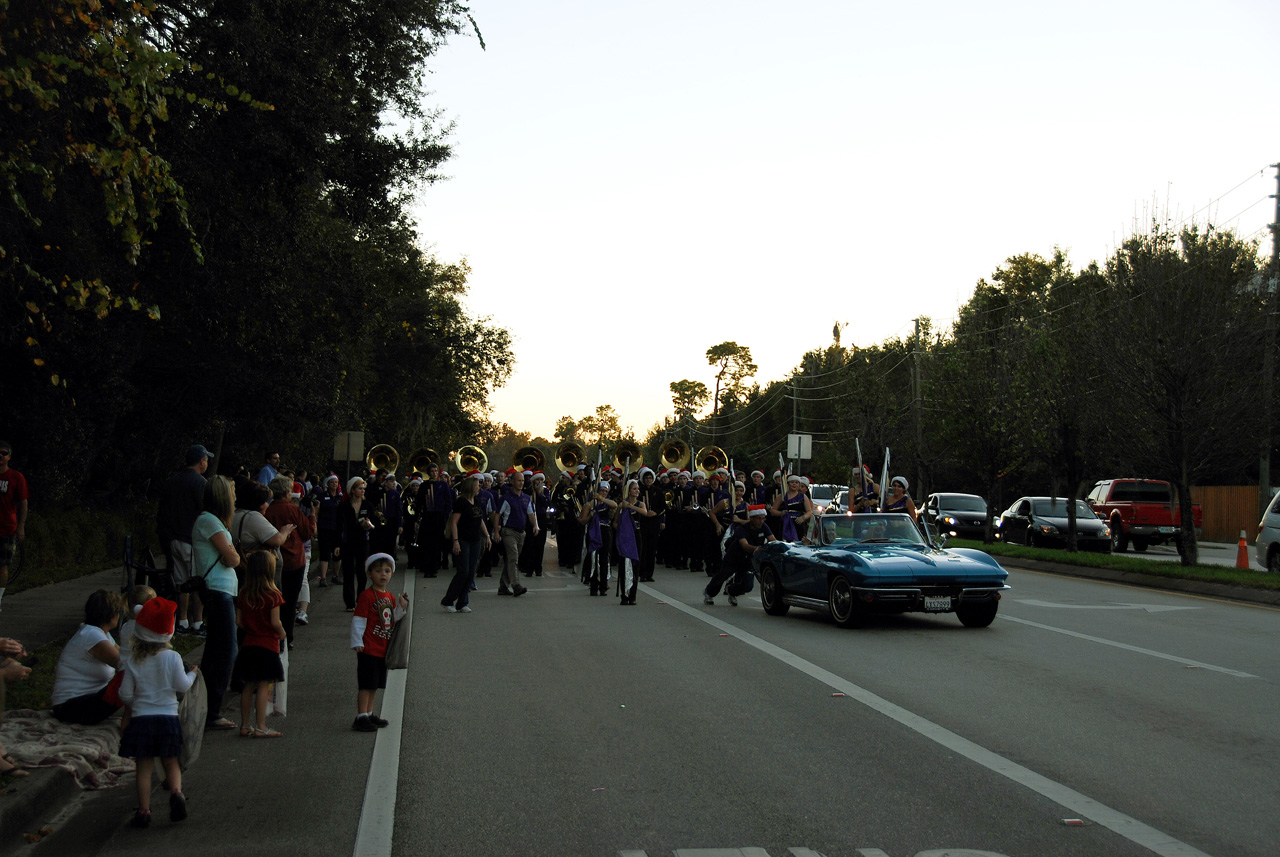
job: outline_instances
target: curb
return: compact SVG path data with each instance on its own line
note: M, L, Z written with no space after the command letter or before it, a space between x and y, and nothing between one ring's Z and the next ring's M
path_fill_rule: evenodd
M1027 559L1018 559L1007 557L996 557L997 561L1005 568L1040 572L1087 579L1100 580L1153 589L1171 591L1217 598L1230 601L1280 607L1280 590L1261 589L1243 586L1173 578L1141 573L1089 567Z
M27 843L19 837L24 833L34 833L73 800L80 790L71 773L60 768L41 767L30 769L30 776L21 780L7 779L0 797L0 851L8 852Z

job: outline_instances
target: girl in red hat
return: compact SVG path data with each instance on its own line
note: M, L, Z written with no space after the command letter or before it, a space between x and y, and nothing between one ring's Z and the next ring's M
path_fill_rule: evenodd
M131 656L126 664L119 694L120 698L131 707L132 717L122 736L119 755L135 758L138 799L138 806L132 825L146 828L150 823L151 774L155 758L161 758L170 790L170 820L177 823L188 816L182 788L179 760L183 739L178 713L177 693L187 691L195 680L195 666L187 667L169 643L174 631L177 603L157 596L146 602L138 613L133 636Z

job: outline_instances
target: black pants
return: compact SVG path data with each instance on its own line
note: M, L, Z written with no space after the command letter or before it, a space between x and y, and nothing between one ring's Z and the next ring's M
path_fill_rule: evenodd
M583 533L583 527L575 520L567 519L558 523L557 532L558 554L559 565L564 568L571 568L577 565L581 557Z
M442 552L445 546L443 535L444 526L448 515L441 511L425 511L420 517L418 540L421 549L420 566L426 576L435 578L441 566Z
M750 577L751 571L749 566L738 567L727 561L722 563L720 569L710 580L705 590L706 595L713 598L718 594L723 584L728 581L725 592L735 597L749 591L752 587Z
M592 595L607 595L610 569L612 557L612 533L610 527L601 527L603 544L597 550L587 553L583 560L583 582L589 585Z
M282 595L285 603L280 607L280 619L285 630L288 643L292 644L294 637L294 629L297 605L306 571L306 566L295 569L287 570L282 573Z
M543 558L547 537L547 532L544 526L540 525L537 535L527 536L519 560L520 569L527 573L541 576L543 572Z
M349 609L353 609L360 593L366 588L367 576L364 563L368 556L361 546L348 547L344 545L341 551L343 594L344 604Z
M640 558L637 568L637 576L640 581L650 582L654 580L654 572L657 560L657 547L661 530L657 518L643 518L640 525Z

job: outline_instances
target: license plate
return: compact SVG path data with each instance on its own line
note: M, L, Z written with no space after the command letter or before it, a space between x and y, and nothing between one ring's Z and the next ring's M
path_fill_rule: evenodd
M1159 533L1164 534L1172 534L1175 530L1175 528L1171 526L1162 526L1158 528Z
M950 596L924 596L924 610L927 612L947 612L951 610L952 606L952 600Z

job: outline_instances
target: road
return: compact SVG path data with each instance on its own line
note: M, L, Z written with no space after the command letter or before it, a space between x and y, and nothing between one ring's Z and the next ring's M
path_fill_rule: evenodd
M629 611L612 598L593 598L573 577L552 571L520 599L498 597L485 580L469 615L437 612L448 579L412 580L415 606L412 668L393 676L382 711L395 724L375 737L349 731L354 692L344 613L332 590L322 590L291 667L290 716L275 723L287 736L276 742L213 735L187 781L192 817L181 825L130 830L131 787L87 797L32 854L151 854L157 849L235 856L254 846L298 855L774 855L897 857L938 853L1019 857L1274 855L1280 831L1274 712L1280 704L1275 647L1280 611L1015 570L999 617L990 629L963 629L953 616L885 617L856 632L839 630L818 612L766 617L752 593L737 607L701 604L702 574L663 570Z
M1201 564L1234 567L1237 561L1238 544L1232 544L1201 542L1198 545L1198 560ZM1175 547L1171 545L1152 545L1145 552L1137 553L1130 550L1127 554L1143 558L1179 562L1180 558ZM1257 562L1255 545L1251 541L1247 546L1249 565L1253 571L1266 571L1265 567Z

